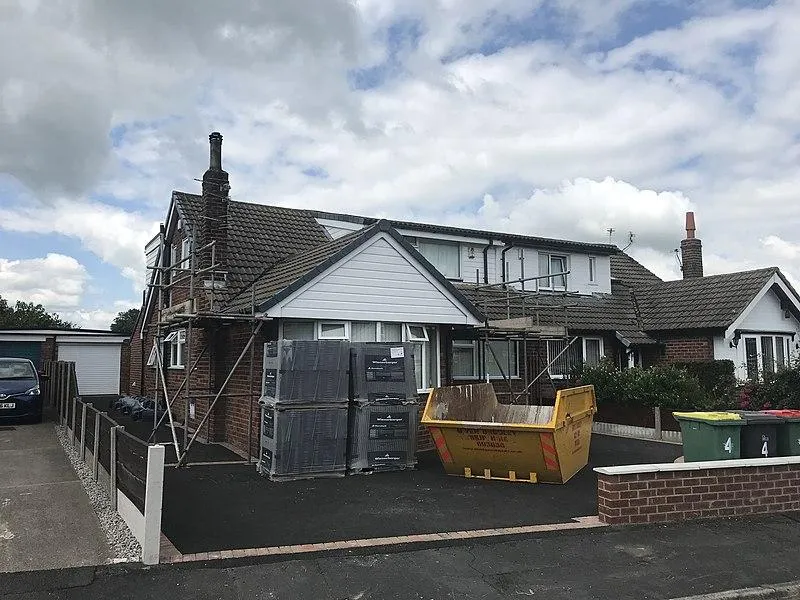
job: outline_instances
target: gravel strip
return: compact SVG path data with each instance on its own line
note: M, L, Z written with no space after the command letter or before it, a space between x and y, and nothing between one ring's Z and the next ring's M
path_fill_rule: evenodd
M106 537L113 556L110 562L135 562L141 560L141 547L124 521L113 508L107 490L93 480L92 469L80 459L78 449L72 447L71 439L66 427L56 426L56 434L64 450L81 481L90 501L92 507L96 513L101 527Z

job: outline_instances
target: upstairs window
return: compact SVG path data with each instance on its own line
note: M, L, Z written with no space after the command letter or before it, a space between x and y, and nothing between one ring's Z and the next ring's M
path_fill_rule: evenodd
M567 276L561 273L567 272L567 256L541 253L539 255L539 276L555 275L551 277L538 280L540 288L556 290L566 290L567 286Z
M460 245L456 243L428 240L421 238L410 238L409 240L428 261L443 275L449 279L461 279L460 262Z
M589 283L597 283L597 274L596 257L590 256L588 259L588 267Z
M170 368L180 368L184 367L185 344L186 338L186 330L180 330L178 331L173 331L166 336L164 341L168 354L169 359L168 364Z

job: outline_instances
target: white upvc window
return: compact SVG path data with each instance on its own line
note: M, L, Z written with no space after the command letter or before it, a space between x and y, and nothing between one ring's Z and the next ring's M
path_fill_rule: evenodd
M597 259L593 256L588 256L588 271L589 283L597 283Z
M322 340L349 340L348 322L322 321L318 323L317 339Z
M443 275L449 279L461 279L460 250L459 243L413 237L405 238Z
M484 341L482 344L486 357L486 375L490 378L502 378L504 377L515 378L519 376L518 363L518 344L516 341L498 340L489 340L488 345Z
M186 330L178 330L170 333L164 338L164 343L168 353L168 364L169 368L180 368L184 367L184 361L186 334Z
M158 368L157 359L157 354L155 345L153 346L149 355L147 362L147 366L154 368Z
M414 356L416 383L417 390L421 392L428 390L436 386L438 382L438 347L435 327L413 324L407 324L403 326L404 341L411 343L414 349Z
M569 378L576 369L582 366L597 366L604 355L604 346L603 339L599 337L583 337L575 340L565 352L570 340L547 340L547 355L550 377L556 379Z
M454 379L474 379L479 377L480 370L479 363L479 354L476 340L454 340L452 346L452 375Z
M177 267L181 259L181 251L180 253L181 247L177 244L173 244L170 248L170 267Z
M190 254L190 241L188 237L182 240L181 247L181 268L187 270L191 268Z
M539 253L539 276L555 275L551 277L539 280L539 288L555 290L567 290L567 275L557 275L568 271L568 257L564 255L560 255L544 253Z
M310 341L315 339L315 332L316 326L314 321L295 321L285 320L281 322L282 335L282 339L304 341Z
M781 370L789 366L791 353L791 343L790 336L778 335L754 335L742 335L744 352L743 361L746 371L747 380L757 381L765 376Z

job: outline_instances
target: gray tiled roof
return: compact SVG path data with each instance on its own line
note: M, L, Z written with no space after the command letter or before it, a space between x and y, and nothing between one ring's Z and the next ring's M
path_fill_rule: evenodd
M234 201L230 201L228 211L227 263L229 296L231 301L237 301L236 295L240 292L240 298L250 298L249 285L267 271L286 259L315 249L328 243L331 239L308 211ZM202 212L202 196L180 192L173 192L181 215L189 228L194 230ZM249 307L249 300L244 300Z
M642 285L654 284L662 281L661 279L626 253L620 251L610 256L611 277L630 287L636 288Z
M664 282L638 287L635 293L644 331L692 329L708 329L727 328L746 307L772 276L779 271L776 267L755 270Z

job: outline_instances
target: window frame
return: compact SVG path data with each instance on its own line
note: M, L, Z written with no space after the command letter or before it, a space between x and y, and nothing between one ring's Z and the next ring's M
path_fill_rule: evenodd
M350 340L350 329L348 321L332 321L324 320L322 321L317 321L316 328L316 340ZM343 326L344 331L342 336L337 336L323 335L323 325L328 325Z
M189 260L191 252L190 247L190 238L186 237L181 240L180 268L188 270L191 269L191 263Z
M741 358L746 380L751 381L762 381L766 373L774 374L788 367L791 363L791 338L790 334L770 333L760 333L756 332L742 335L739 342L742 354ZM748 360L748 353L747 349L748 339L755 344L755 379L753 375L751 365ZM772 365L768 371L765 367L763 342L767 339L771 340L770 356ZM777 347L780 343L782 347L784 364L779 366Z
M185 367L185 355L186 333L186 329L182 329L171 332L165 339L164 342L169 349L168 358L168 368L173 369L181 369Z
M154 369L158 367L157 362L157 356L156 347L157 346L153 345L147 361L146 365Z
M599 341L600 361L605 357L605 345L603 336L589 335L587 336L575 336L581 339L572 344L578 344L581 351L581 365L585 365L587 356L586 345L586 340ZM551 364L552 359L550 345L551 342L564 342L569 343L569 340L559 339L550 339L546 340L547 344L547 356L548 374L551 379L568 379L571 374L553 373Z
M485 355L487 366L492 357L486 347L485 340L481 339L475 339L471 340L463 339L455 339L451 342L453 350L457 347L462 349L469 348L473 350L473 375L458 375L452 374L452 379L465 381L472 380L478 380L485 381L487 378L487 374L483 369ZM520 369L519 365L520 347L520 342L514 339L512 342L514 363L513 373L505 373L509 379L520 379ZM504 380L503 374L488 374L488 380ZM508 341L501 338L490 338L488 342L504 343Z
M597 256L588 256L588 283L597 285Z
M463 271L461 261L461 243L457 241L443 240L435 238L415 237L413 242L409 240L409 242L426 260L432 264L437 271L447 279L451 281L463 281ZM457 269L455 275L443 273L442 269L423 253L421 246L426 244L442 246L455 249L456 257L456 263Z
M570 258L568 254L560 254L545 252L537 252L537 259L538 262L537 267L540 277L546 276L545 278L536 280L538 284L539 289L554 291L567 291L569 286L569 279L568 275L559 276L559 279L563 278L564 285L555 285L556 276L552 276L553 271L552 266L552 262L554 258L559 259L563 259L563 272L569 271L569 262ZM542 255L547 257L548 273L541 273L541 259Z

